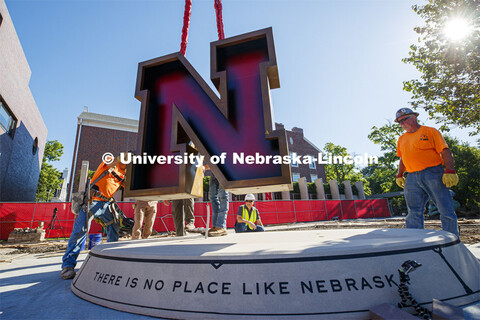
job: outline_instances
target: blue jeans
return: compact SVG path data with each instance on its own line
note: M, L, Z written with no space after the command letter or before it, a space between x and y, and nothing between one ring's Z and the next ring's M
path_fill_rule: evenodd
M66 267L75 267L77 263L77 259L81 249L82 244L85 243L87 235L87 214L82 207L74 223L73 229L70 237L66 251L63 257L62 269ZM89 227L93 218L99 218L106 224L112 220L113 220L113 216L108 209L109 203L104 201L94 201L90 206L90 211L93 215L88 220L88 227ZM120 226L117 224L113 223L107 226L107 242L113 242L118 241Z
M213 174L212 174L210 178L209 187L209 196L212 206L212 226L218 228L222 228L226 229L226 222L229 205L228 192L224 190L217 180Z
M406 180L404 191L408 212L406 219L406 228L424 229L424 216L425 206L429 198L435 203L439 211L443 230L450 232L458 236L459 235L456 215L453 206L453 200L448 188L443 184L442 179L444 169L440 166L430 167L418 172L408 173Z
M261 232L265 231L263 227L258 225L257 224L257 228L255 230L249 229L246 223L238 223L238 221L235 225L235 231L236 233L251 232Z

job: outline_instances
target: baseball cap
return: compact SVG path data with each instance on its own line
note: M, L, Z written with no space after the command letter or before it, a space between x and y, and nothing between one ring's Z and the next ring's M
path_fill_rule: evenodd
M413 114L417 116L420 114L418 113L413 111L412 109L408 108L400 108L396 113L395 122L398 122L398 118L402 117L403 116Z

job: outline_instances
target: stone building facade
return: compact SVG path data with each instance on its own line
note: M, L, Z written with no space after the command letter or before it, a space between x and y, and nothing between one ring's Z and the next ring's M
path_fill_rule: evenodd
M47 129L29 87L31 71L4 0L0 0L0 202L25 202L34 201L37 187L47 135Z

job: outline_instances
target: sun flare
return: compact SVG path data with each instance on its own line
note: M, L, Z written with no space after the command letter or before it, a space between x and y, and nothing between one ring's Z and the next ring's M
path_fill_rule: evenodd
M465 38L469 35L471 31L471 27L465 19L454 19L449 21L445 24L444 33L450 40L457 41L461 40Z

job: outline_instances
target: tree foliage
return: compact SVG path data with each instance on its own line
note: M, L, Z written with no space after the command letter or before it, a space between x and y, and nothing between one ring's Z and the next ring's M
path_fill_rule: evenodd
M388 124L378 128L376 126L372 127L372 131L368 136L369 140L370 140L381 147L381 151L384 151L384 153L379 159L379 163L388 166L393 166L399 159L396 152L397 148L397 143L399 136L403 134L404 131L399 124L395 123L388 122Z
M441 124L441 131L448 131L448 126L451 125L472 129L471 135L480 133L480 5L478 0L428 0L428 4L421 6L413 5L413 10L424 19L426 25L414 28L419 36L419 44L410 46L409 56L402 61L413 65L422 73L421 78L404 82L404 90L413 93L411 104L414 108L424 108L432 119ZM470 34L462 40L453 41L445 35L445 25L454 19L463 19L470 28Z
M209 190L210 176L204 176L203 181L203 192L208 192Z
M458 139L447 136L445 136L445 139L454 156L455 166L456 171L459 177L459 184L456 186L451 188L455 193L454 197L461 205L462 209L478 213L480 206L480 148L473 147L466 143L459 142Z
M38 186L37 188L36 199L38 201L48 201L54 196L55 190L59 188L61 184L60 178L61 176L61 172L53 167L49 162L58 161L63 154L63 145L56 140L52 141L48 141L45 146L45 149L43 157Z
M364 185L364 190L366 194L370 194L370 191L367 180L365 180L362 174L356 166L355 164L335 163L331 164L326 164L324 167L327 181L336 180L340 187L343 181L349 181L353 183L357 181L362 181ZM347 148L329 142L325 144L324 150L324 154L331 154L332 157L337 156L349 156L350 154L347 150Z
M403 130L398 124L389 122L389 123L381 127L372 126L372 130L368 137L371 141L378 145L380 145L381 151L385 151L383 155L379 157L378 164L374 164L362 169L362 173L369 184L372 194L377 194L401 191L403 190L396 184L395 179L397 172L397 163L399 159L396 154L397 145L397 141L400 135L403 134Z

